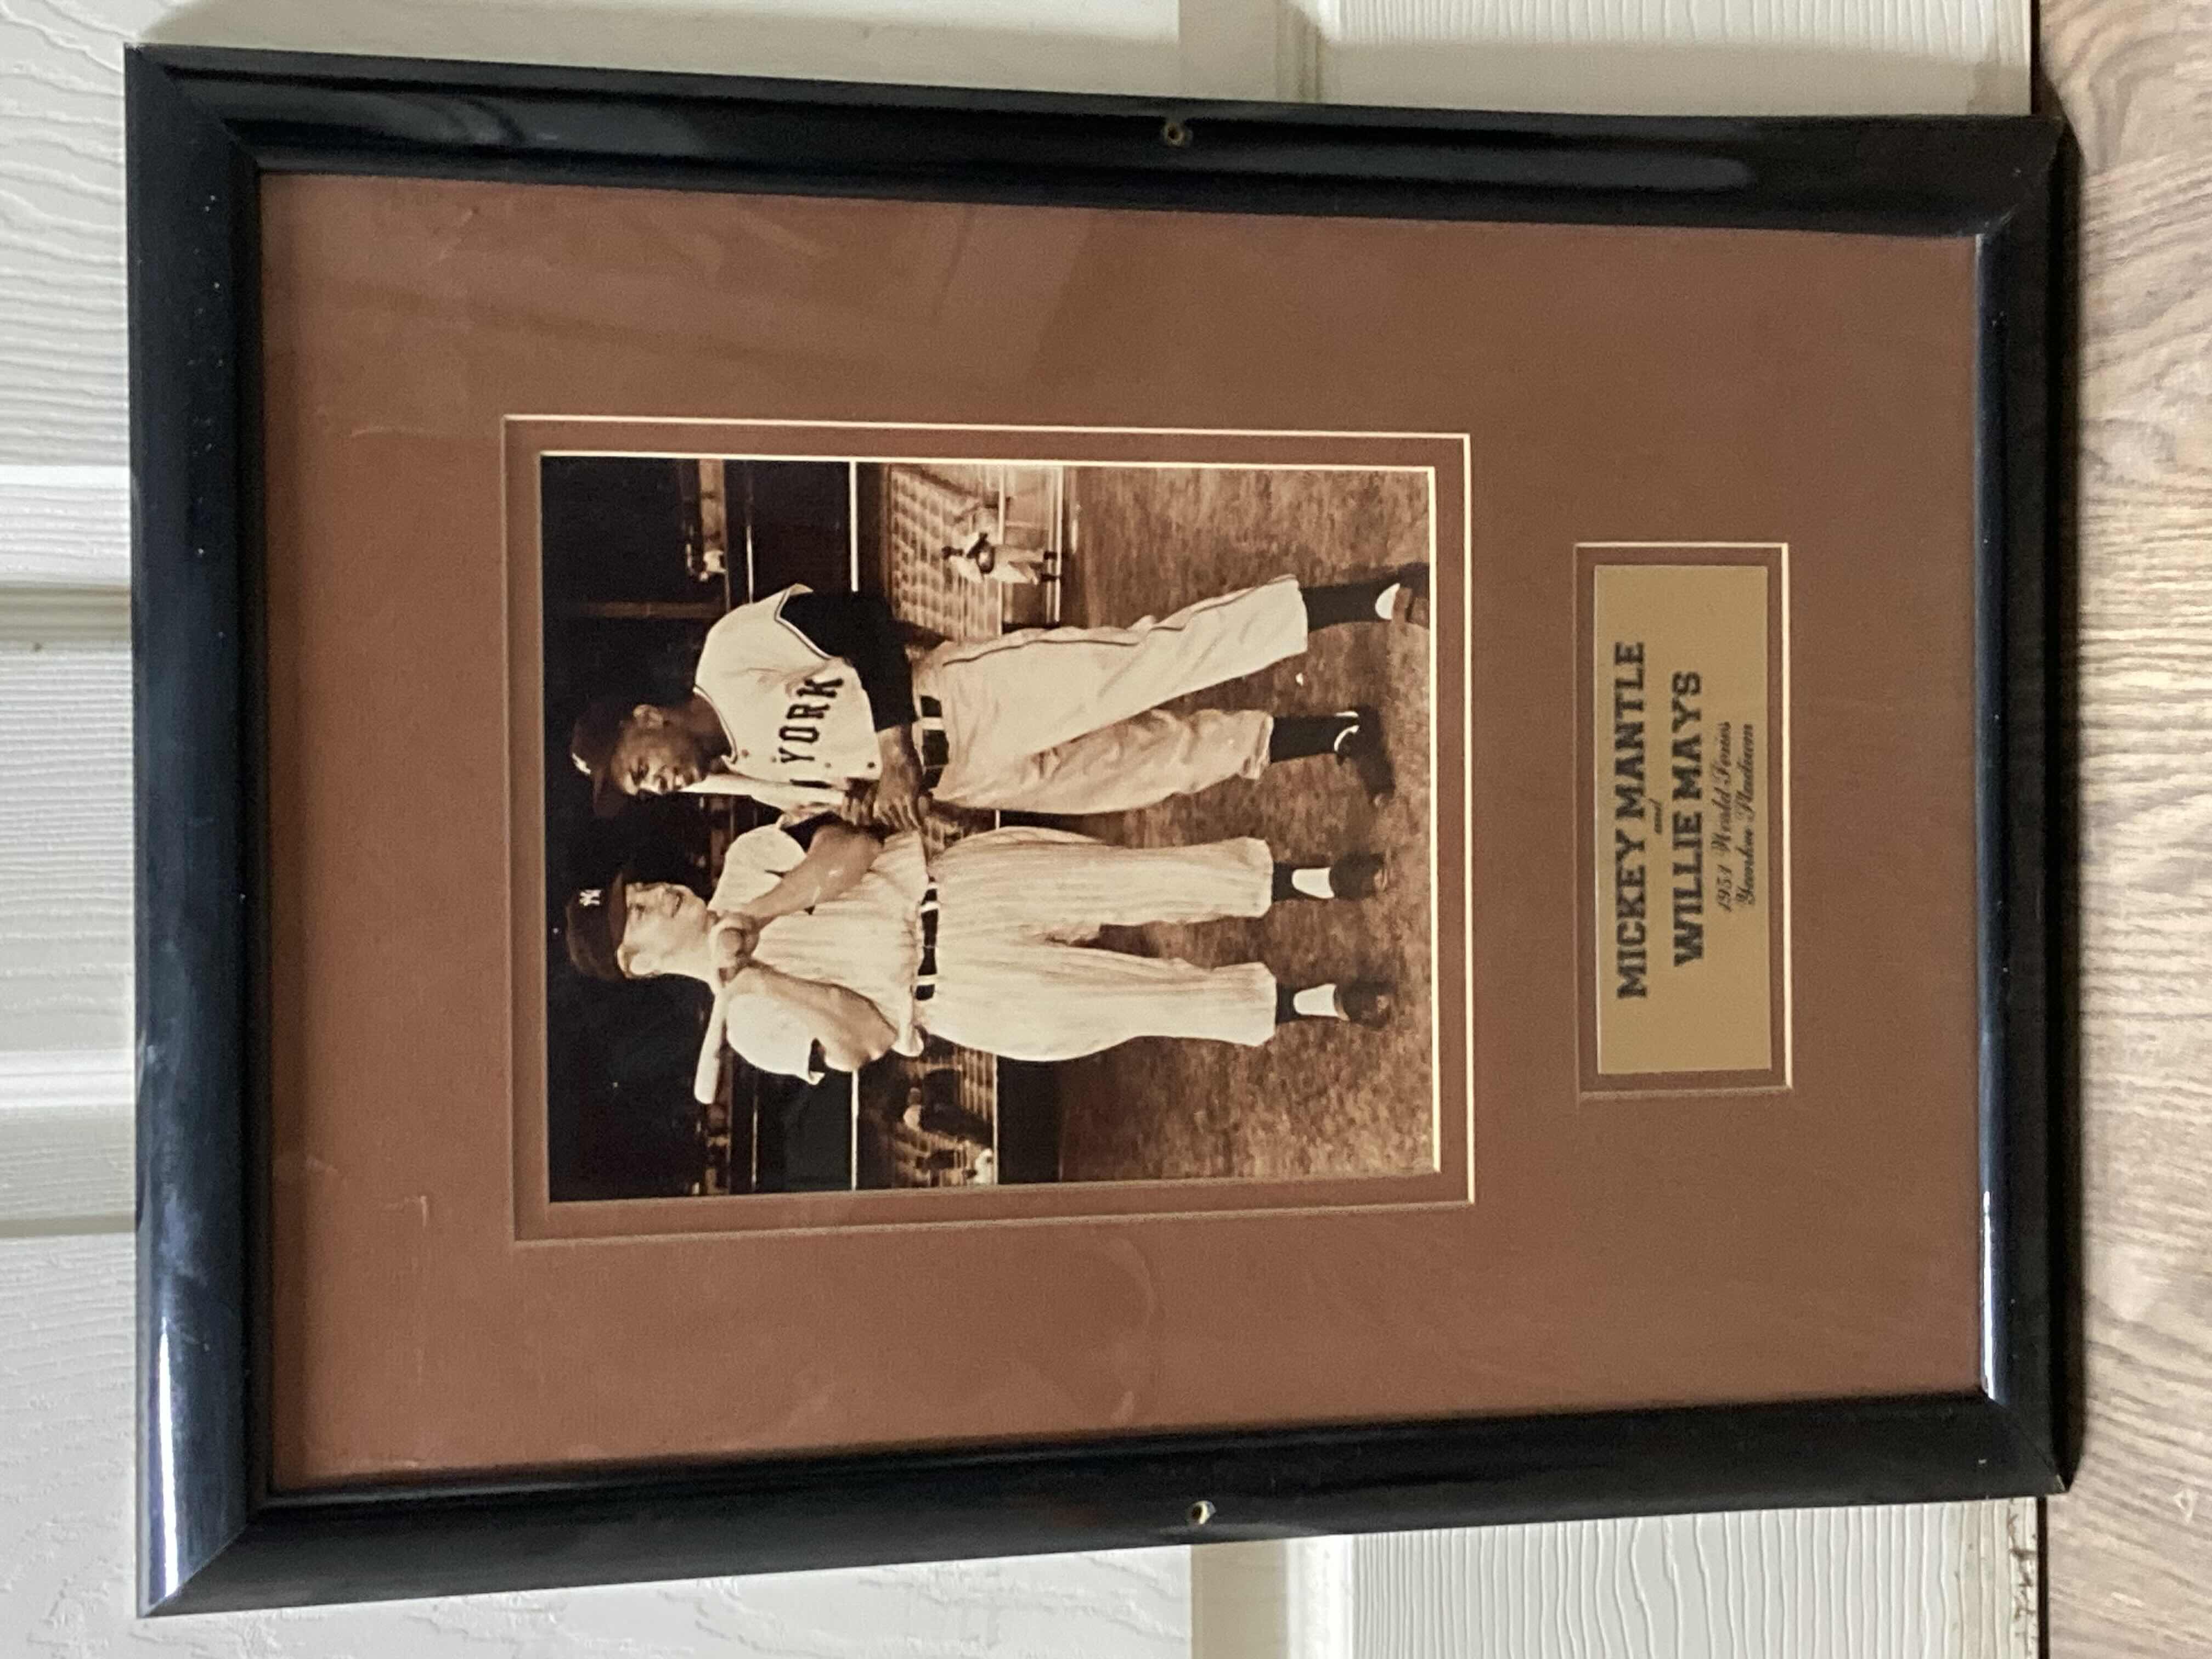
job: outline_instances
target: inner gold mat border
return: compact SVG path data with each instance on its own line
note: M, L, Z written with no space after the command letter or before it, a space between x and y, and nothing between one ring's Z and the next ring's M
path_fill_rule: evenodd
M507 580L511 873L517 895L542 891L544 854L538 793L542 780L538 463L547 455L746 458L896 464L928 460L1069 465L1422 472L1429 481L1429 550L1443 590L1429 641L1427 742L1433 788L1426 832L1431 891L1430 1164L1394 1172L1061 1183L969 1188L712 1195L551 1202L546 1175L543 1006L546 960L532 904L513 906L511 1201L517 1243L532 1246L701 1233L849 1233L884 1229L1035 1225L1111 1216L1152 1220L1284 1212L1461 1208L1475 1202L1472 1064L1472 841L1462 811L1471 807L1471 707L1463 690L1473 629L1471 439L1464 433L1337 432L511 415L502 421ZM1446 708L1464 711L1448 733L1441 715ZM1443 1010L1464 1006L1468 1021L1445 1021ZM1448 881L1460 915L1448 919Z

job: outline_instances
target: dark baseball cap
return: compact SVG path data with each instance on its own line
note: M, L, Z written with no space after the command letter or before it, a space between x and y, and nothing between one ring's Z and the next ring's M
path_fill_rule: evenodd
M605 888L580 890L567 901L563 937L571 964L580 974L603 981L619 981L628 978L619 965L619 951L626 929L628 874L618 872Z
M606 819L619 812L630 799L614 781L611 770L615 748L638 700L619 696L603 696L592 702L580 714L572 728L570 750L572 763L591 781L592 809L596 817Z

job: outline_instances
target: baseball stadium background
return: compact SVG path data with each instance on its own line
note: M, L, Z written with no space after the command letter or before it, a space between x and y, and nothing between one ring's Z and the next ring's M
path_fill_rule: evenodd
M553 1200L894 1186L1393 1172L1431 1168L1427 659L1418 629L1349 628L1318 635L1305 657L1192 698L1192 703L1305 712L1380 703L1400 773L1396 798L1377 808L1328 760L1300 762L1141 811L1066 821L1085 833L1137 845L1260 834L1281 858L1315 860L1365 848L1394 854L1392 890L1372 903L1279 906L1266 919L1116 931L1103 943L1212 963L1261 958L1288 982L1379 976L1399 987L1400 1018L1388 1032L1302 1024L1258 1050L1150 1039L1054 1067L1008 1063L940 1043L811 1085L727 1064L719 1100L702 1109L690 1085L709 1000L704 987L680 979L609 985L570 971L559 932L566 896L627 867L637 880L681 880L706 893L727 842L770 815L733 797L640 800L611 821L592 818L583 778L561 762L573 717L595 695L679 700L707 628L728 608L792 584L882 592L919 637L975 638L1040 623L1126 622L1292 570L1310 581L1364 574L1430 555L1428 483L1419 473L797 462L574 455L542 461L546 748L549 1172ZM980 529L1022 556L1030 581L989 577L942 556ZM988 816L938 811L929 833L938 842L991 825Z

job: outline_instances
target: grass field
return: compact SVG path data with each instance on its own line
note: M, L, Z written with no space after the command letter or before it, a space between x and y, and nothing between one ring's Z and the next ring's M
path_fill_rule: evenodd
M1420 1170L1432 1165L1427 633L1379 624L1334 628L1316 635L1306 655L1191 699L1190 705L1316 713L1367 702L1382 706L1398 775L1396 799L1373 808L1350 771L1325 757L1277 765L1255 783L1237 781L1139 812L1077 820L1075 827L1108 840L1150 846L1248 835L1267 839L1278 858L1316 862L1355 849L1386 852L1394 860L1391 891L1374 902L1279 904L1261 919L1139 929L1106 942L1211 964L1258 958L1290 984L1363 976L1393 981L1400 991L1396 1024L1383 1032L1317 1021L1285 1027L1263 1048L1150 1039L1060 1067L1063 1180L1279 1176ZM1429 490L1423 473L1114 469L1079 471L1080 541L1063 590L1066 621L1121 623L1291 571L1309 583L1360 576L1430 555Z

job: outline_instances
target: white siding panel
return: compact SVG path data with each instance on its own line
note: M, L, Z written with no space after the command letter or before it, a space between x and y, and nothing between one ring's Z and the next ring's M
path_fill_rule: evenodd
M1317 0L1328 43L1322 55L1321 94L1332 100L1604 112L1767 114L1853 112L2015 112L2029 107L2029 13L2024 0L1927 0L1923 3L1863 4L1851 0Z
M0 1237L119 1230L131 1225L133 1199L132 1075L126 1051L110 1048L82 1053L60 1051L0 1052Z
M1345 1659L2028 1659L2036 1650L2035 1504L2027 1502L1760 1512L1394 1534L1354 1540L1352 1548L1352 1638Z
M0 0L0 462L119 463L125 457L125 377L119 65L120 41L160 15L161 0Z
M75 605L59 614L53 641L0 636L0 1052L42 1048L125 1051L130 1040L131 837L130 668L119 607L111 599L109 637L83 637L84 615ZM18 594L0 597L9 611L57 613Z
M124 465L0 465L0 625L22 600L12 589L21 586L125 588L130 577L129 474Z

